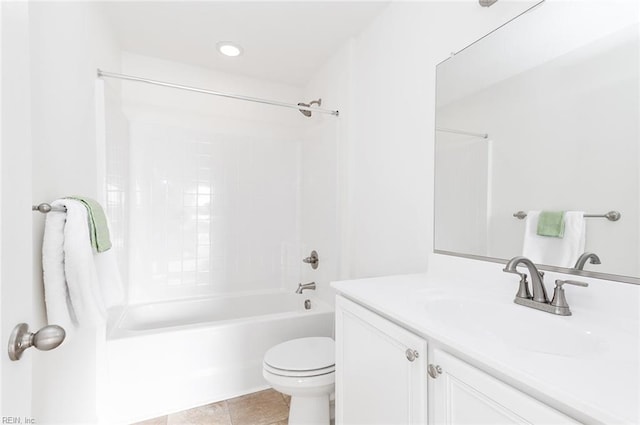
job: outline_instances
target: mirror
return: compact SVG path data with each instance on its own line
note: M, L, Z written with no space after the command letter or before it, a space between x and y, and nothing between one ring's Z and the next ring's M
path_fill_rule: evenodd
M536 222L513 217L519 211L535 217L535 211L584 211L584 251L599 255L602 264L585 263L583 271L575 269L576 253L568 260L561 255L547 256L541 268L640 284L640 179L639 166L640 68L639 6L636 1L602 2L593 1L563 2L548 0L537 5L512 21L450 57L437 66L436 134L435 149L435 252L501 262L524 253L525 231L536 231ZM540 243L562 243L560 250L576 250L570 223L566 214L564 225L569 226L562 238L547 237ZM616 222L600 216L610 211L618 211L621 216Z

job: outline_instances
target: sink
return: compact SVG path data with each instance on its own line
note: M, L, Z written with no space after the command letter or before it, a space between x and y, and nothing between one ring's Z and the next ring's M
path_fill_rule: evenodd
M445 297L427 298L425 305L429 318L488 339L488 342L517 347L524 350L553 355L571 357L587 357L595 355L605 350L606 346L602 330L577 325L571 316L566 317L558 316L510 303L506 304L494 303L467 298Z

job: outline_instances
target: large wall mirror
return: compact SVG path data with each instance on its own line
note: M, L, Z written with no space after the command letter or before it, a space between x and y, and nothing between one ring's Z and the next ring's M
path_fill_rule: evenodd
M640 284L640 83L639 1L633 0L605 1L571 1L547 0L439 64L437 68L437 87L435 160L435 252L503 262L514 256L526 254L525 233L538 230L531 218L539 212L585 212L582 251L597 254L601 264L586 263L576 269L577 252L568 260L563 250L574 250L571 231L541 241L545 256L541 268ZM615 221L602 216L611 211L620 212L620 218ZM549 241L558 245L548 249L544 245Z

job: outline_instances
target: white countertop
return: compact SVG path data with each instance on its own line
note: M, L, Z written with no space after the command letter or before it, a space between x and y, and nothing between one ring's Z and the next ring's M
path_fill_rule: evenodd
M430 345L442 348L584 423L640 423L640 371L639 328L637 320L637 287L592 279L579 279L590 283L590 288L566 288L567 299L574 316L562 317L518 305L513 303L518 281L517 276L501 273L490 279L446 278L415 274L333 282L332 286L342 295L380 314L429 340ZM629 304L618 309L636 308L631 314L616 314L615 305L598 310L592 307L612 291L618 293L608 297L618 303L621 298L628 299ZM546 284L549 296L553 295L552 284L555 275L547 273Z

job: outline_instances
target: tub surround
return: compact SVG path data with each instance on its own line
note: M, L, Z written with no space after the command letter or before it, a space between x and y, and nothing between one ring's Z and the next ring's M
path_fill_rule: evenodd
M574 316L562 317L516 305L513 301L518 285L518 279L501 271L504 265L438 256L429 274L403 275L335 282L331 285L343 296L394 322L426 339L430 346L449 352L548 405L584 423L639 423L640 417L638 410L639 390L639 316L640 286L585 278L576 279L589 283L589 288L568 288L566 296ZM572 277L550 272L544 277L548 291L555 279Z

